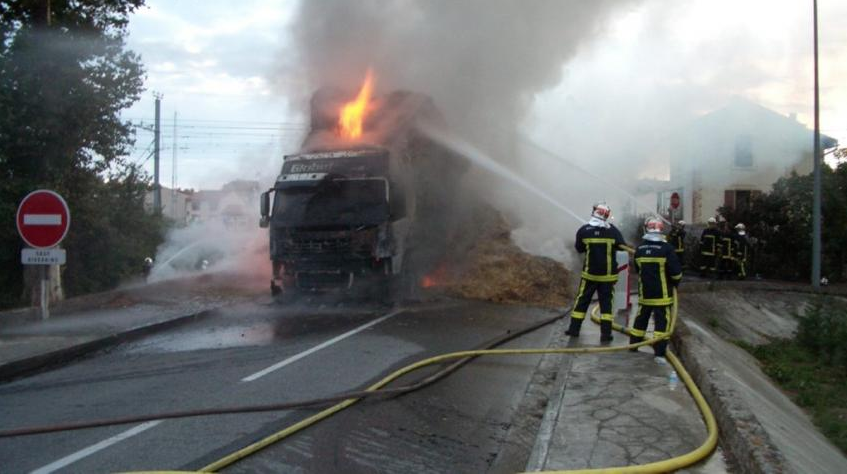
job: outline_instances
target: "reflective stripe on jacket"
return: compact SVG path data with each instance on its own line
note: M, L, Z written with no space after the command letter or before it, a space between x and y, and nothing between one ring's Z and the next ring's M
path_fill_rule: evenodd
M602 227L597 227L585 224L577 232L574 246L578 253L586 253L581 276L587 280L602 282L616 282L618 277L616 255L617 249L626 250L626 244L621 234L617 228L610 224L608 228Z
M708 228L704 229L700 239L700 251L701 255L714 256L717 252L720 233L717 228Z
M672 246L666 242L656 241L646 241L637 248L635 255L635 266L639 274L639 304L651 306L664 306L672 304L673 287L681 281L682 275L681 266Z

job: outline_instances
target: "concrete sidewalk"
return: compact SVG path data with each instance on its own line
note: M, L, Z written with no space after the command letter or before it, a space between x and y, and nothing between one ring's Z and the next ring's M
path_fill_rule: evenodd
M86 354L157 330L161 330L203 316L213 309L237 302L244 297L255 297L255 285L233 290L233 275L220 274L188 279L165 281L148 285L137 285L117 290L70 299L55 306L47 320L42 320L39 309L22 309L0 312L0 382L46 368L61 365Z
M120 308L102 309L80 312L54 314L47 320L41 320L39 314L32 312L0 313L0 381L18 377L34 371L63 364L83 355L153 331L163 329L203 315L210 310L221 305L192 301L170 305L156 304L139 304Z
M556 383L526 469L532 471L609 468L640 465L670 459L693 451L707 440L707 430L697 407L681 380L671 380L673 367L665 361L657 362L651 347L642 347L638 353L626 351L607 353L551 356L561 358ZM579 338L562 337L561 345L569 347L595 346L599 344L599 326L586 320ZM729 471L719 449L703 462L686 470L692 473L723 473ZM626 345L629 337L616 333L612 346Z

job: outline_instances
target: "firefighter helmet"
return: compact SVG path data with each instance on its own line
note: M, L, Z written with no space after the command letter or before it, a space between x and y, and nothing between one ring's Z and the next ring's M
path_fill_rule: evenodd
M714 217L709 217L707 221L707 223L711 225L712 224L716 224L717 222L716 218Z
M592 217L597 218L605 222L611 217L611 209L605 202L601 202L594 205L592 211Z
M686 224L687 223L683 220L679 220L673 225L679 228L684 228L684 227Z
M735 227L735 229L738 233L740 235L745 235L746 233L746 228L744 224L742 223L738 223Z
M645 228L646 232L654 234L661 233L664 229L664 224L660 219L656 218L648 218L645 222Z

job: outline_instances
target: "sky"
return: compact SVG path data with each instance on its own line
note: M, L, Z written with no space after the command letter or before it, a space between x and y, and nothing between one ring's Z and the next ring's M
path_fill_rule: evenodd
M813 122L811 1L785 0L688 0L637 0L605 3L592 18L592 27L580 30L577 38L569 38L566 54L550 55L554 72L521 92L527 103L510 118L529 140L555 152L600 149L616 154L631 154L640 142L661 140L679 124L726 105L733 97L745 98L811 126ZM304 61L304 29L310 29L316 13L290 0L246 0L241 2L184 0L179 2L148 0L147 5L130 17L128 47L140 54L147 73L143 98L122 115L138 125L136 147L130 159L152 172L150 127L154 116L154 92L162 94L162 185L212 190L233 179L257 179L270 186L285 153L295 152L306 130L307 112L304 100L315 86L315 77L290 64ZM847 145L847 16L847 1L819 0L821 131ZM662 177L663 166L639 157L640 176ZM394 74L392 86L426 88L413 77ZM438 16L438 8L451 9L456 4L427 2L428 17L451 19L449 14ZM605 172L596 159L583 155L581 164L597 174ZM465 21L456 26L458 35L473 33L476 23ZM560 15L570 20L568 6L579 4L562 0ZM530 22L522 28L549 28L550 22ZM371 0L361 3L377 13L382 2ZM394 12L386 11L386 22L401 22ZM344 29L343 17L326 16ZM511 28L508 18L491 24ZM442 90L425 91L439 100ZM504 64L505 70L519 70L520 65ZM497 56L497 51L480 50L481 54ZM479 12L490 17L496 8ZM426 35L428 28L420 28L415 34ZM174 151L178 160L174 177Z

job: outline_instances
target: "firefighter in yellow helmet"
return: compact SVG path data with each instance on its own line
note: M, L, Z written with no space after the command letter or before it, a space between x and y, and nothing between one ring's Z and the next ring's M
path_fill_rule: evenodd
M639 311L630 333L630 345L643 341L651 314L654 318L654 335L658 337L666 334L668 309L673 302L673 291L682 279L682 268L672 245L666 242L663 233L663 224L660 219L648 219L645 225L646 230L642 244L637 247L634 258L634 264L639 276ZM662 340L653 346L656 357L665 358L667 340Z
M617 250L630 250L619 230L609 222L611 215L611 208L603 202L594 205L590 221L578 229L575 240L575 250L585 255L580 284L569 327L565 334L574 337L579 336L580 329L595 290L598 294L601 316L601 342L610 342L613 338L611 333L614 316L612 311L614 286L618 278L616 255Z

